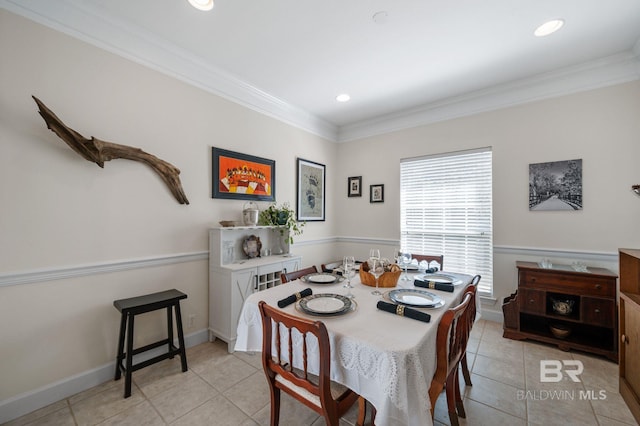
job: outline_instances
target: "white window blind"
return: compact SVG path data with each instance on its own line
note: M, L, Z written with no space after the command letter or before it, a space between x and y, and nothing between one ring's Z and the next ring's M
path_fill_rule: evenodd
M493 286L492 199L492 153L490 147L481 150L467 151L401 160L401 244L403 249L417 254L443 254L445 270L482 275L478 290L483 293L491 295Z

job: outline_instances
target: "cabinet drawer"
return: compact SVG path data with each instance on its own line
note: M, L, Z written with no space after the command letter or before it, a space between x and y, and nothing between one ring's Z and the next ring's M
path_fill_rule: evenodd
M276 273L279 275L282 270L282 264L281 262L277 262L272 264L262 265L259 266L257 271L258 275L262 275Z
M614 300L586 297L582 297L582 319L584 323L605 327L612 327L615 322L615 317L616 313Z
M556 291L565 293L572 292L576 294L614 298L616 290L616 280L596 276L590 277L585 274L568 274L565 272L543 271L537 271L521 270L519 276L519 287L525 287Z
M545 314L545 292L543 291L520 288L519 291L519 299L520 311L529 313L538 314Z

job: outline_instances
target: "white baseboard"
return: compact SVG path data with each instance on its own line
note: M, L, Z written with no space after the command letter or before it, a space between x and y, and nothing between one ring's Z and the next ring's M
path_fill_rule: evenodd
M483 308L481 311L481 319L483 319L489 321L496 322L502 324L503 322L503 314L501 311L497 311L489 310Z
M105 382L113 379L115 370L115 361L61 380L32 391L15 396L0 402L0 423L4 423L64 399ZM208 333L207 328L185 336L185 347L189 348L208 341ZM159 347L135 357L135 363L143 361L163 353L163 348Z

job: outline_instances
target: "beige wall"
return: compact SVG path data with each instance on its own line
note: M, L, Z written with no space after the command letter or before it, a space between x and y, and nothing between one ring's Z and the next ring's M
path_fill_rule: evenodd
M493 155L494 245L494 296L499 302L516 288L515 260L538 260L543 255L557 262L585 261L590 265L607 267L617 271L616 251L620 247L640 247L640 199L630 191L631 185L640 182L640 81L476 115L374 137L342 145L337 165L341 179L345 183L348 176L363 175L364 198L346 198L346 188L338 188L337 199L346 209L345 219L336 223L338 235L357 235L399 240L399 161L403 158L491 146ZM528 164L533 163L566 160L583 159L584 210L575 212L529 212L528 207ZM368 196L369 184L385 183L385 204L370 204ZM485 300L485 310L501 313L500 303L493 305ZM349 250L365 250L352 245Z
M334 172L337 145L47 28L0 9L0 266L0 275L203 252L208 250L207 229L223 219L240 220L243 201L211 199L211 146L215 146L276 160L277 201L295 203L296 156L326 164L328 172ZM175 287L190 295L183 303L183 318L196 314L194 326L187 333L207 329L208 261L200 260L89 276L0 287L0 404L12 397L88 371L114 361L120 315L112 305L113 300ZM36 95L68 125L85 136L138 147L181 168L180 178L191 205L179 205L159 177L141 163L123 160L108 161L103 169L81 158L45 126L30 95ZM304 235L295 240L324 239L334 235L334 204L327 201L327 222L307 224ZM152 315L136 324L140 343L154 341L163 330ZM327 182L329 195L335 190L332 175ZM309 259L312 246L302 247L302 254Z
M277 160L277 200L295 202L295 157L327 164L327 222L308 224L294 249L310 264L337 258L348 252L362 257L373 243L389 250L399 238L399 159L408 157L491 146L494 154L494 188L495 298L499 300L515 288L515 259L537 259L537 252L562 260L562 255L584 254L591 264L616 268L614 252L621 246L640 247L640 199L630 192L630 185L640 183L638 160L640 156L640 82L636 82L388 134L344 144L335 144L1 10L0 13L0 275L207 251L207 229L222 219L239 219L243 202L210 199L211 145ZM200 260L145 268L0 287L0 404L113 362L119 317L112 300L176 286L190 295L183 305L183 316L197 315L189 334L207 328L207 261ZM123 160L108 162L103 170L79 157L44 126L30 95L37 95L70 126L85 135L141 148L178 166L190 206L178 205L157 176L140 164ZM585 210L578 212L528 212L528 163L583 158ZM153 341L162 331L152 316L139 324L139 343ZM363 175L363 198L346 197L346 178ZM369 184L385 183L385 203L369 204ZM499 313L500 306L488 304L484 308Z

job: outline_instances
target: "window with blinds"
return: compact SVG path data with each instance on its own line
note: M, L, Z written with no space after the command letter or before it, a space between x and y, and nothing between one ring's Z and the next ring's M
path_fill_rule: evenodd
M401 160L401 245L403 250L421 254L443 254L445 270L482 275L478 290L485 295L491 295L493 284L492 203L492 153L490 148Z

